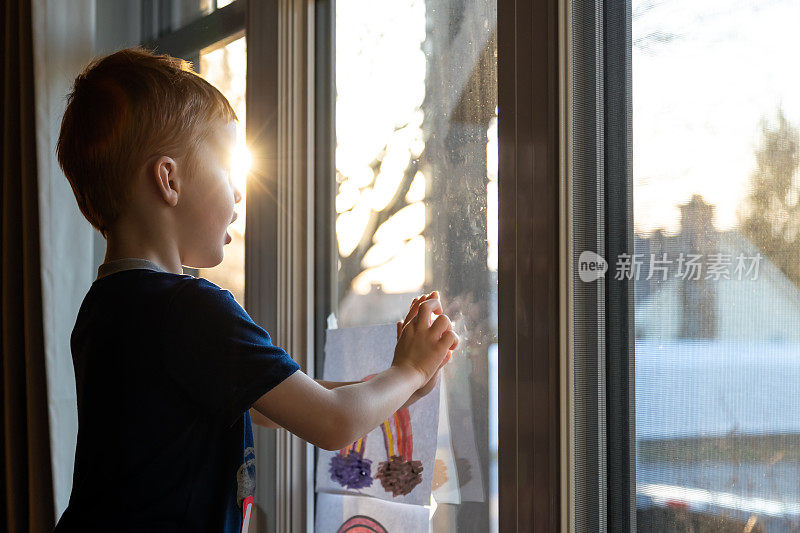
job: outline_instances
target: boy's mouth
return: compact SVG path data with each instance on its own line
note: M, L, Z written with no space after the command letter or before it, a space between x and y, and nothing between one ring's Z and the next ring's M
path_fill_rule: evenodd
M225 244L229 244L232 240L230 233L226 230L225 240ZM229 225L236 221L238 217L238 213L234 211L233 216L229 224Z

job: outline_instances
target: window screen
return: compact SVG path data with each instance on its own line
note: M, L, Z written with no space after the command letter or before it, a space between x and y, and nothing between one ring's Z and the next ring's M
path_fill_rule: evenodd
M800 526L800 337L800 137L800 74L796 65L796 23L800 18L800 3L790 0L736 1L632 1L632 63L634 255L623 260L621 268L635 283L636 490L639 531L796 531Z

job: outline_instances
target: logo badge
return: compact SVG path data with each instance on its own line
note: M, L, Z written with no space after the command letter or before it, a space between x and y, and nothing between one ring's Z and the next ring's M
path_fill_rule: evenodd
M589 283L603 277L608 269L608 265L604 258L594 252L588 250L582 252L578 261L578 270L581 281Z

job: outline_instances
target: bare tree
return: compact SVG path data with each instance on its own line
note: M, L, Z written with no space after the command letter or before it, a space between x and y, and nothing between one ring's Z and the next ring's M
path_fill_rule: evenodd
M339 252L340 269L338 277L338 287L339 301L343 301L352 289L352 281L364 270L362 263L365 255L372 245L375 234L379 227L400 210L410 204L405 198L419 167L424 154L424 150L417 158L410 154L409 160L404 170L403 175L392 198L384 208L378 211L371 209L367 223L355 248L347 257L343 256ZM367 187L372 188L381 170L382 160L386 152L388 145L384 145L383 149L369 165L373 172L373 179ZM397 131L407 126L405 125L394 129Z
M761 141L756 153L756 169L750 177L750 191L738 213L741 233L757 246L769 260L780 268L796 285L800 286L800 201L800 187L798 169L800 162L800 140L797 127L789 122L779 107L774 127L764 118L760 123Z

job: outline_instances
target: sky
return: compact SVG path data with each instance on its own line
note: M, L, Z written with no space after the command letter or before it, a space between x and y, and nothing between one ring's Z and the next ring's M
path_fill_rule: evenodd
M664 226L669 234L678 231L679 205L688 201L693 193L701 194L707 202L716 205L714 224L720 230L736 226L736 208L748 191L748 180L755 167L754 153L759 141L759 122L762 117L774 117L780 105L790 122L800 125L800 71L797 67L800 44L796 36L800 15L800 3L796 0L633 0L633 38L635 43L632 58L634 213L636 231L643 234Z

